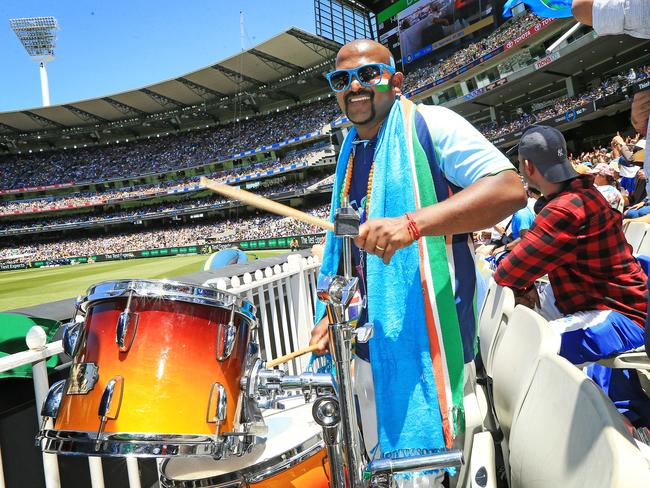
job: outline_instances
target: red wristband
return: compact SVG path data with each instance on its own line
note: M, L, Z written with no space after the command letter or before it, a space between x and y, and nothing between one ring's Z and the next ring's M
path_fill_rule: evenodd
M409 233L409 234L413 241L415 241L422 237L422 235L418 228L416 223L408 212L404 215L406 216L408 222L407 226Z

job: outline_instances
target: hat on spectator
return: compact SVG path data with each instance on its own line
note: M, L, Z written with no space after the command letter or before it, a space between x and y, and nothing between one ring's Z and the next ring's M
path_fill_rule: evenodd
M548 126L538 125L534 125L524 132L519 143L519 155L524 159L530 160L540 172L545 179L553 183L560 183L574 178L580 175L575 170L567 157L567 151L566 142L561 132L554 128Z
M608 176L616 177L616 171L613 167L606 163L598 163L596 167L588 171L589 174L600 174Z

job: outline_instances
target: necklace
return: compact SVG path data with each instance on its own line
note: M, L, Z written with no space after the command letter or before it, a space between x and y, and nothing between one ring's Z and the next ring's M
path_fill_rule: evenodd
M348 198L351 184L353 167L353 160L354 158L353 153L351 150L346 171L345 179L341 189L340 200L340 205L341 207ZM368 179L368 184L365 208L365 218L367 221L369 213L374 168L374 158L370 168Z

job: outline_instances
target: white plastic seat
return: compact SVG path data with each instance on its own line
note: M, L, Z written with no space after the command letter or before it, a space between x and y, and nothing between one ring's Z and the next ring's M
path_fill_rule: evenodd
M498 286L492 277L489 282L485 300L479 316L478 332L479 336L479 343L481 355L486 374L490 377L492 376L492 365L494 354L499 340L504 328L507 324L515 306L515 301L514 294L510 288Z
M493 398L496 417L507 440L515 413L515 409L530 383L537 358L542 354L548 353L557 354L560 346L560 336L554 332L545 319L531 309L518 305L514 309L508 325L503 332L494 355L493 368Z
M650 232L646 232L646 233L638 248L638 249L635 254L640 255L646 256L650 256Z
M643 222L629 222L625 228L624 232L626 239L631 246L634 254L639 253L639 250L642 246L644 239L650 239L650 237L646 238L647 230L648 232L649 225Z
M545 354L536 362L532 380L517 410L510 436L510 471L512 488L544 488L551 487L574 488L626 488L650 486L650 472L645 460L635 444L617 410L601 389L565 359L553 354Z

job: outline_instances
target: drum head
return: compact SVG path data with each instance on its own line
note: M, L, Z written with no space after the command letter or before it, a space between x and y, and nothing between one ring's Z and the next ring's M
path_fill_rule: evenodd
M289 469L291 465L290 459L306 453L311 450L317 451L323 448L321 427L314 421L312 414L312 403L304 403L304 398L300 396L283 402L287 407L283 410L264 410L264 418L269 430L265 445L255 445L251 452L240 457L234 456L218 461L212 459L195 457L170 459L163 463L162 471L163 477L173 482L173 486L184 486L184 487L221 485L232 481L241 480L243 475L248 479L263 477L269 468L282 464L284 469ZM191 480L195 480L197 484L191 483ZM270 472L268 476L275 474Z
M222 290L169 280L122 279L100 282L90 287L87 291L87 295L80 306L84 312L95 303L119 297L127 297L132 293L134 297L150 298L191 303L229 309L234 306L236 311L251 321L255 321L256 308L253 304L231 293Z

